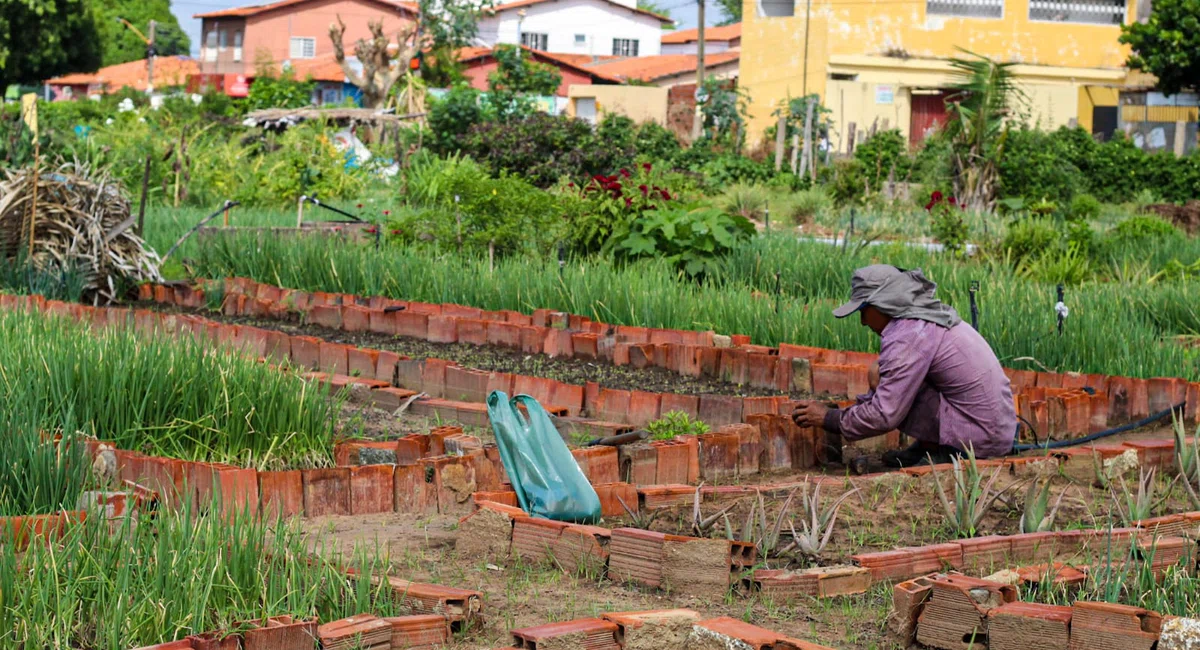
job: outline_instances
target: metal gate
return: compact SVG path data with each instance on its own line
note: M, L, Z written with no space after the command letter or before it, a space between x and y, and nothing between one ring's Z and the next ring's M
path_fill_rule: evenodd
M911 97L910 138L910 145L919 146L930 136L944 126L947 120L947 115L945 103L947 95L945 91L927 91L921 94L913 93Z

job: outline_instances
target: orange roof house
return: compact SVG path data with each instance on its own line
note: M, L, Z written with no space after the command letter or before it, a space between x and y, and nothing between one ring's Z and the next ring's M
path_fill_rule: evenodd
M740 48L741 30L741 22L725 26L709 27L705 28L705 48L706 54L728 51ZM693 29L678 30L662 34L662 54L697 54L698 29Z
M50 79L46 81L57 99L66 99L74 97L85 97L92 94L107 94L126 87L145 92L148 86L148 72L146 59L105 67L93 73L73 73ZM177 56L160 56L154 58L154 87L158 89L186 85L190 76L196 74L199 69L196 60L187 57Z
M664 87L694 82L698 63L696 55L682 54L665 54L651 57L627 58L599 62L587 66L589 70L600 72L627 82L639 82ZM705 63L706 76L725 78L734 78L738 77L739 51L734 50L712 54L706 54Z

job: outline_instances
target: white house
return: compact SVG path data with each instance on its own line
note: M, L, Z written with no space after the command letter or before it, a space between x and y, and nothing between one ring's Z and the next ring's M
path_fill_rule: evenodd
M500 43L521 44L534 49L555 53L595 56L642 57L660 55L663 25L672 23L671 19L637 7L636 0L512 0L496 4L488 16L479 21L479 39L490 46Z
M706 53L715 53L740 49L741 27L740 22L724 26L707 27L705 31L705 47ZM698 51L698 28L665 32L661 38L663 54L677 54L696 55Z

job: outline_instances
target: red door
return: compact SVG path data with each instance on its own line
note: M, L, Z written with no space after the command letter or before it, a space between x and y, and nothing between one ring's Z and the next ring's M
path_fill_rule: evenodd
M947 93L939 92L935 94L913 94L911 104L910 133L910 144L914 146L921 145L927 138L945 125L947 120L946 103Z

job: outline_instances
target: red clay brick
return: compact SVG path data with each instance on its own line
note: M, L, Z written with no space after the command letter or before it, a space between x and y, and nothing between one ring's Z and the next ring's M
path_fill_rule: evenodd
M662 396L661 394L641 391L631 391L626 421L638 427L644 427L651 422L659 418Z
M351 467L350 486L351 490L350 509L352 515L371 514L394 511L394 488L393 483L394 465L364 465Z
M349 346L342 344L322 341L319 346L319 351L320 361L319 370L323 372L344 375L348 375L348 354Z
M700 396L698 410L699 418L713 428L728 424L741 423L743 414L743 407L742 398L734 396L706 394Z
M599 358L598 346L599 344L599 338L596 334L584 333L575 333L571 335L571 343L574 357L589 359L595 359Z
M458 341L458 332L459 320L450 316L434 315L430 315L427 321L427 333L426 337L428 341L436 343L453 343Z
M723 381L739 385L745 385L749 379L749 363L747 353L743 350L730 348L720 350L719 376Z
M559 407L566 408L569 416L575 417L579 416L583 409L584 397L584 387L579 385L569 384L554 381L550 399L550 403Z
M350 468L307 469L302 471L304 498L304 512L306 517L314 517L328 515L350 515Z
M308 314L308 322L331 329L341 329L342 323L342 313L340 307L323 305L319 305L311 308Z
M481 346L487 344L487 332L489 323L480 319L464 318L457 319L457 330L458 342Z
M504 322L489 322L486 333L486 340L488 344L517 349L522 349L522 330L521 326L515 324Z
M342 329L349 332L364 332L370 330L370 321L371 311L365 308L356 306L346 306L342 308Z
M376 370L380 353L379 351L365 348L349 348L347 352L348 366L348 375L368 379L376 379ZM390 375L385 381L390 382Z
M528 354L540 354L544 352L545 348L545 340L549 333L549 329L544 327L528 326L523 326L519 328L519 346L522 352Z
M671 393L661 393L660 410L660 414L664 415L671 412L681 412L686 414L693 419L697 418L699 413L699 397L691 395L687 395Z

